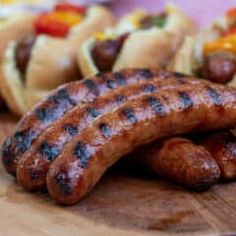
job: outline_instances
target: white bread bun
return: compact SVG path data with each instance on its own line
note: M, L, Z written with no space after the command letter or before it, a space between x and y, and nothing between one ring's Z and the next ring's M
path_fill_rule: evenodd
M166 67L170 59L181 44L186 35L194 33L196 28L193 22L178 9L172 6L167 6L167 17L166 22L163 28L152 27L149 29L135 29L129 20L137 16L135 15L143 16L147 14L143 11L136 11L121 19L117 27L113 30L114 34L119 35L125 32L130 32L129 36L126 39L112 69L114 71L126 68L144 68L142 67L153 68ZM99 71L94 62L91 53L92 48L95 41L95 37L82 43L78 50L78 63L80 66L82 74L86 77L91 76L99 72Z
M73 80L78 79L79 70L76 60L76 49L86 38L98 31L101 31L104 27L113 25L115 20L111 12L101 6L91 6L88 10L87 14L82 22L72 28L67 38L63 39L59 38L42 35L38 36L32 50L31 57L26 72L25 78L22 77L15 63L14 52L15 54L15 43L11 43L5 52L4 61L2 64L2 83L3 85L1 90L5 90L3 96L8 106L13 113L19 116L23 115L27 111L40 100L49 94L58 86Z

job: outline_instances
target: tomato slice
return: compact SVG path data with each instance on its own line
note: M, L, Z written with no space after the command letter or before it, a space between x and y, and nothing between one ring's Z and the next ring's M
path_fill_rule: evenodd
M82 6L75 5L67 3L59 3L55 5L55 11L71 12L73 12L81 14L85 14L86 8Z
M36 34L44 34L57 37L65 37L68 33L70 29L70 26L65 23L54 20L53 21L51 20L50 19L47 14L42 14L35 22L35 28Z

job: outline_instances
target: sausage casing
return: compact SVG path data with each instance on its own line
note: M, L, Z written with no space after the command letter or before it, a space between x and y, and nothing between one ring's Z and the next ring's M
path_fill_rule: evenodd
M175 138L170 138L147 145L143 146L135 151L130 158L133 162L137 162L137 164L149 170L158 175L168 179L181 185L186 187L191 190L200 191L208 189L218 181L220 176L220 171L218 166L215 160L211 155L204 147L199 145L195 145L193 142L186 138L174 137Z
M100 116L113 109L132 99L135 99L145 94L151 94L163 90L172 89L183 84L194 84L196 85L203 82L199 80L192 80L187 77L180 80L178 80L171 78L161 79L157 77L149 81L143 81L137 84L129 85L124 87L118 88L115 90L107 93L103 96L98 97L94 102L87 103L81 106L77 106L66 114L63 118L56 121L45 132L41 134L28 151L21 158L17 166L17 181L27 190L33 191L37 190L44 189L46 184L46 175L51 162L55 160L60 153L66 143L70 141L73 137L84 129L88 125Z
M103 74L100 74L92 78L67 84L60 87L48 98L40 103L31 111L24 116L18 124L14 133L14 134L5 140L2 146L1 153L3 164L7 172L15 176L17 163L21 157L31 146L31 145L43 131L49 127L53 122L63 116L74 107L96 99L98 96L116 88L137 83L140 81L152 79L156 77L163 78L173 77L178 79L183 76L180 74L174 74L169 72L153 70L142 69L124 70L120 72Z
M203 84L202 86L188 85L170 90L144 96L126 103L122 106L98 118L95 122L73 138L63 149L60 155L52 164L47 175L47 187L50 194L58 203L67 204L72 204L77 202L91 190L106 170L109 167L123 156L138 147L164 137L195 131L202 131L220 128L232 127L236 121L236 90L219 85L211 84L207 85Z
M226 180L231 180L236 178L236 138L232 132L230 131L225 131L221 132L217 132L199 140L197 141L206 148L211 154L216 161L220 168L221 174L221 179Z

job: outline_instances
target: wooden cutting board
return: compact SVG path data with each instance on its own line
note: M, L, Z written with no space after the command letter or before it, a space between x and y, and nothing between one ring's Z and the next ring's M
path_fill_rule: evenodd
M55 235L59 236L108 235L198 235L224 235L228 233L231 235L236 235L236 183L220 184L216 186L210 191L203 193L191 193L173 184L168 183L146 173L138 173L123 164L120 165L110 170L102 179L93 191L83 200L77 205L70 207L64 207L56 205L49 197L46 193L41 193L33 194L24 192L16 183L13 178L6 174L1 165L0 170L0 235L9 236L15 235L20 236L27 235L42 236ZM11 132L17 120L8 114L0 114L0 139Z

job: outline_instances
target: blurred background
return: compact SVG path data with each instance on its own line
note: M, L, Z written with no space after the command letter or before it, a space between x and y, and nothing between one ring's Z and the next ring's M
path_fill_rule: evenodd
M79 4L88 5L96 2L103 3L110 6L118 16L122 15L127 12L134 8L143 7L151 11L161 11L166 3L173 3L180 7L198 23L200 27L201 27L209 23L216 18L222 15L229 7L236 6L236 0L207 0L203 1L195 0L173 0L169 1L163 0L75 0L67 1L45 0L0 0L0 16L6 15L13 11L22 10L28 10L41 11L49 8L56 2L73 2Z

